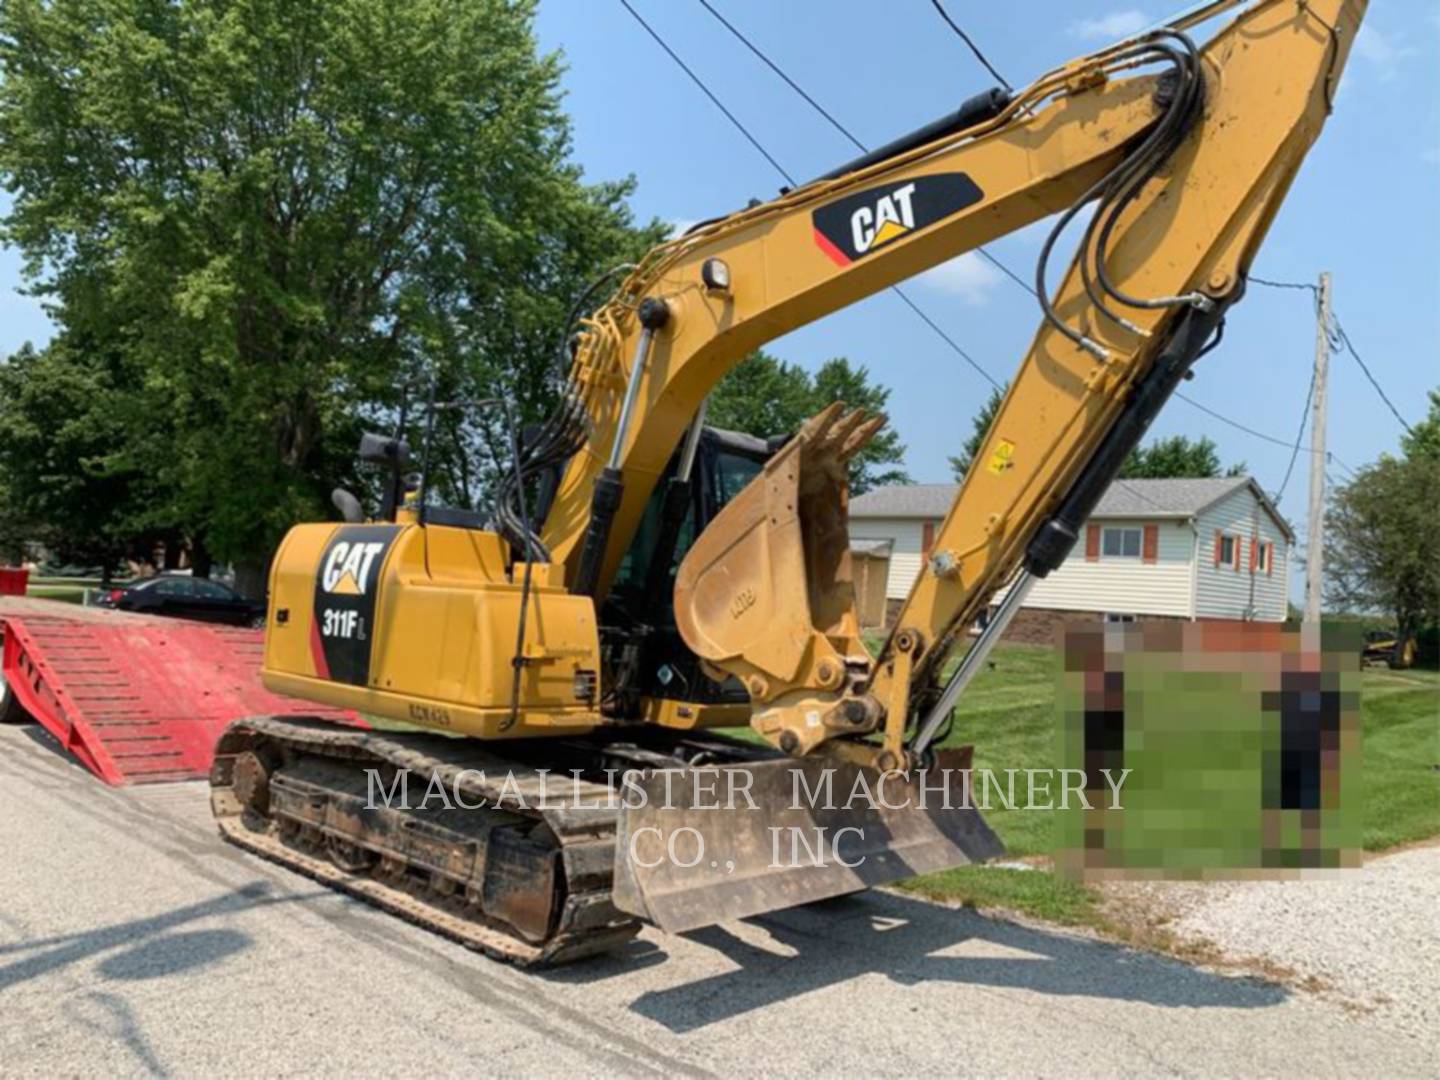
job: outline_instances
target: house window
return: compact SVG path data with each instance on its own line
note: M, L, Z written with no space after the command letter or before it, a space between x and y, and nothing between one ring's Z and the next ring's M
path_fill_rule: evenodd
M1142 530L1138 528L1107 528L1102 531L1102 553L1106 557L1140 558L1142 545Z
M1226 533L1221 539L1220 546L1220 565L1238 567L1239 555L1238 556L1239 546L1237 537Z
M1136 620L1134 614L1107 612L1104 616L1105 623L1114 623L1118 624L1129 623L1134 623Z
M1273 568L1273 542L1263 541L1258 544L1257 559L1257 569L1259 573L1270 574Z

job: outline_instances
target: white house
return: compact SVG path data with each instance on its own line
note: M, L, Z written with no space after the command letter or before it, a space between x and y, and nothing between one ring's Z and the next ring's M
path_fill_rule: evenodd
M1091 613L1115 619L1143 618L1284 620L1288 613L1289 562L1295 534L1252 478L1242 478L1117 480L1103 496L1076 547L1062 566L1034 586L1024 606L1037 616L1046 613ZM872 490L850 503L851 542L886 540L893 542L885 594L891 602L905 598L958 489L955 485L899 485Z

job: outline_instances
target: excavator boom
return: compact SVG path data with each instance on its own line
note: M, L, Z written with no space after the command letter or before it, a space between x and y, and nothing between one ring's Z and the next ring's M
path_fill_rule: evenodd
M886 747L871 760L882 767L909 767L950 712L959 685L940 695L936 682L964 632L1008 584L1012 614L1030 584L1062 563L1090 511L1167 398L1222 327L1225 311L1242 296L1247 269L1305 154L1319 132L1364 4L1350 0L1324 4L1276 0L1250 6L1202 49L1169 27L1055 71L1020 93L991 120L891 162L792 192L753 223L717 224L715 238L679 245L648 291L687 315L677 319L668 356L654 355L648 379L662 415L667 395L684 396L690 364L711 368L729 337L779 332L857 290L871 291L1055 211L1063 211L1036 273L1043 320L880 654L869 668L855 648L842 529L812 508L844 505L836 485L774 463L766 470L769 495L794 486L799 499L737 498L696 543L681 569L675 601L681 630L698 655L745 681L757 706L754 726L785 751L809 753L830 741L884 728ZM1063 225L1090 218L1068 273L1051 297L1044 266ZM731 287L722 295L683 286L692 265L717 257L729 263ZM806 604L777 599L798 566L804 565ZM638 423L626 432L629 451L643 459L648 432ZM1004 618L992 622L977 657L1003 632ZM703 342L686 341L684 319L702 324ZM745 300L753 291L764 312L748 313ZM759 597L741 611L726 597ZM748 238L736 247L726 240L731 229Z

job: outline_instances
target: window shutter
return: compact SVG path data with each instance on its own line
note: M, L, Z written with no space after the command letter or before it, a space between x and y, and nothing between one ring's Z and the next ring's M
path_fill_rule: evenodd
M1158 558L1158 526L1149 523L1143 527L1142 557L1143 563L1155 563Z
M1217 529L1214 534L1214 568L1220 568L1222 557L1222 547L1223 535L1222 531Z
M1257 568L1259 555L1259 542L1252 536L1250 544L1250 564L1249 569L1251 574L1254 574Z
M1266 564L1266 572L1267 576L1272 576L1275 558L1275 554L1273 541L1266 544L1268 548Z
M922 555L928 557L931 551L934 541L934 535L935 527L934 523L930 521L925 521L922 527Z
M1100 526L1093 524L1087 524L1086 531L1085 558L1090 562L1098 561L1100 552Z

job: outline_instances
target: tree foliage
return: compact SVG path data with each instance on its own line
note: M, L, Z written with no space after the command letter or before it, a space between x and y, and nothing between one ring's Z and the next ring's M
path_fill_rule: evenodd
M85 565L113 566L135 544L141 531L126 522L126 509L147 485L145 476L110 466L110 454L124 439L123 410L114 408L114 396L121 391L112 357L99 352L79 358L58 344L41 352L25 345L0 368L0 475L4 475L3 508L7 525L14 528L13 538L40 542L57 560Z
M8 0L0 9L0 175L16 194L3 236L22 250L37 291L50 297L63 332L52 363L73 362L82 381L93 367L87 343L117 352L150 412L127 415L111 467L152 469L164 515L225 558L260 566L290 523L328 514L327 491L348 477L358 430L392 415L403 386L435 379L443 397L488 397L503 389L526 420L543 414L554 391L556 339L568 302L597 272L650 246L662 230L634 228L623 201L629 184L586 185L569 159L569 131L559 104L559 60L538 54L531 29L534 0L408 0L125 0ZM451 413L442 446L464 447L496 440L495 419Z
M1325 557L1327 603L1336 610L1389 613L1403 633L1413 633L1440 623L1440 459L1422 453L1412 457L1383 456L1379 461L1360 470L1351 482L1334 490L1327 513Z
M1432 461L1440 461L1440 389L1432 389L1429 393L1429 409L1425 419L1413 426L1401 439L1402 450L1408 459L1427 458Z
M813 387L811 376L803 369L758 349L730 370L715 387L710 396L707 411L707 423L718 428L745 432L762 438L793 434L813 412Z
M1183 434L1155 440L1147 446L1141 446L1132 451L1122 466L1119 474L1120 478L1214 478L1222 475L1222 469L1216 444L1205 435L1194 441ZM1223 470L1223 476L1238 476L1244 473L1246 465L1242 462L1233 464Z
M1147 446L1137 447L1126 459L1118 475L1122 478L1208 478L1222 476L1222 469L1216 445L1210 438L1202 436L1197 441L1179 434L1172 437L1157 439ZM960 453L949 458L950 467L957 482L962 481L982 447L1003 399L1005 387L994 390L972 420L972 430ZM1223 469L1224 476L1237 476L1244 473L1246 466L1242 461Z
M957 482L962 481L982 448L986 437L1003 400L1008 385L993 389L985 403L972 419L972 432L965 442L959 455L950 456L948 460L954 477Z
M810 417L836 401L874 413L884 413L890 394L889 389L872 382L867 368L842 357L827 360L813 377L803 369L758 350L727 373L711 394L706 423L763 437L792 434ZM909 482L908 475L901 466L906 449L895 430L887 425L851 460L849 480L851 495L857 495L878 486Z

